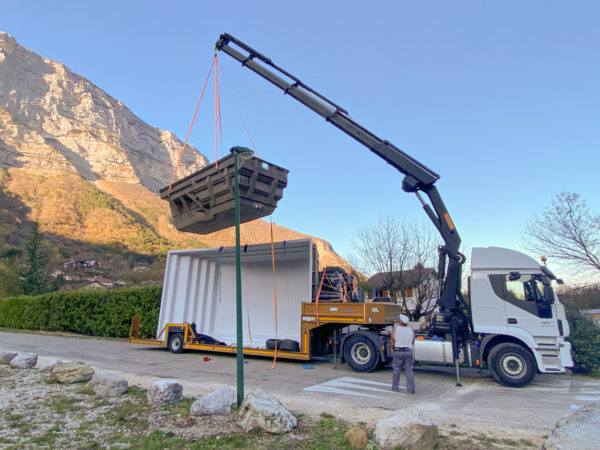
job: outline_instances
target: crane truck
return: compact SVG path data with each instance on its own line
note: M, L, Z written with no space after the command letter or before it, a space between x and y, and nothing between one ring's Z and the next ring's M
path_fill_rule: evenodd
M348 112L275 64L271 60L230 34L223 33L216 43L216 49L223 52L279 88L284 92L366 147L403 174L402 188L406 193L415 193L426 213L445 243L439 247L437 310L429 323L428 333L450 343L458 382L461 353L475 355L473 361L486 361L496 380L505 384L517 386L529 383L537 372L564 372L566 367L573 366L570 343L566 341L569 331L564 308L552 288L551 281L557 279L546 266L541 266L527 256L515 251L499 248L477 248L472 252L469 302L461 294L461 270L466 258L459 250L461 238L435 185L439 175L386 140L380 138L350 118ZM422 353L417 347L415 360L439 359L442 353L437 350ZM428 197L429 203L424 200L421 193ZM441 347L437 344L430 347Z
M537 373L563 373L573 365L566 313L552 286L553 281L560 282L547 266L518 251L497 247L473 248L467 297L461 294L462 267L467 258L459 251L461 238L435 185L439 175L388 141L380 138L353 120L345 110L275 64L268 58L226 32L216 41L216 49L225 53L256 73L360 143L403 174L402 190L415 194L443 241L438 250L436 310L418 332L414 350L415 363L434 363L454 366L458 385L460 385L460 367L488 368L497 382L513 387L529 385ZM331 351L355 371L368 372L391 360L390 334L393 323L401 311L400 305L380 303L321 303L314 290L302 293L306 301L298 303L296 296L286 308L280 306L280 315L285 317L286 329L293 330L285 341L293 343L280 350L280 357L305 360ZM158 333L165 336L164 340L141 340L137 338L139 323L132 325L131 342L160 343L174 352L187 348L234 353L234 340L224 329L226 322L215 327L216 309L204 309L206 327L223 340L202 342L184 319L198 299L198 287L191 293L180 292L178 286L206 286L206 282L193 281L199 267L210 267L210 258L181 252L169 252ZM315 284L315 262L310 257L293 271L294 280L309 267L304 286ZM244 353L254 355L272 355L274 350L244 342ZM215 253L213 249L212 262L214 280ZM262 279L255 270L253 279ZM269 283L265 279L254 288ZM265 297L257 294L255 302ZM203 262L191 263L196 258Z

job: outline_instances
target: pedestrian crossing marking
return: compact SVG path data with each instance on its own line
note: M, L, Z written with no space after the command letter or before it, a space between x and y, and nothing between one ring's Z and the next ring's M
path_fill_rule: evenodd
M380 395L375 395L376 392L387 393L391 388L391 384L368 380L350 377L343 377L331 380L315 385L304 388L305 391L322 392L345 395L384 399L388 398ZM387 387L387 389L383 389L375 386Z
M600 394L600 390L591 389L583 388L579 391L582 393L589 394Z
M577 396L575 399L578 401L587 401L591 402L598 401L600 400L600 396Z

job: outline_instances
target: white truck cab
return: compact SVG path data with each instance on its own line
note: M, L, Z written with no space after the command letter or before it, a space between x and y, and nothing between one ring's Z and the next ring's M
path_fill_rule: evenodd
M540 373L565 372L565 368L573 365L570 343L565 340L569 335L569 328L564 309L551 285L554 275L544 266L539 264L532 258L518 251L497 247L472 249L470 288L470 302L473 331L481 337L480 352L481 360L486 361L495 378L504 384L517 386L526 384L534 378L536 369Z

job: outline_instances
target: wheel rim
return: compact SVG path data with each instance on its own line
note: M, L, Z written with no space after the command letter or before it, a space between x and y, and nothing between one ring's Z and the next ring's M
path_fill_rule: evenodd
M525 361L518 355L510 353L506 355L502 358L500 362L500 366L505 375L514 379L521 378L526 372L527 366Z
M367 363L371 360L372 355L371 350L365 343L360 342L355 344L351 348L351 356L354 361L359 364L363 365Z
M171 348L174 350L178 350L180 348L181 344L181 342L179 338L175 337L172 340L171 344Z

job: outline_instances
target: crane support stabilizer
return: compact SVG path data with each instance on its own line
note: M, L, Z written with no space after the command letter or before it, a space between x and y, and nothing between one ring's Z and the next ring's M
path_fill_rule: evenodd
M388 141L380 138L350 118L347 111L306 85L299 79L276 65L268 58L231 35L224 32L216 43L216 49L222 51L279 88L286 94L292 97L362 144L389 164L405 175L401 186L404 191L418 194L422 192L427 195L430 204L426 203L419 197L428 216L444 240L444 245L439 248L440 260L438 267L439 295L437 302L443 314L440 319L448 330L455 327L456 320L450 321L451 317L458 317L458 322L469 322L463 312L467 307L460 293L461 267L465 258L459 251L461 239L434 184L440 177L437 173L410 156ZM440 332L444 332L444 326L440 323Z

